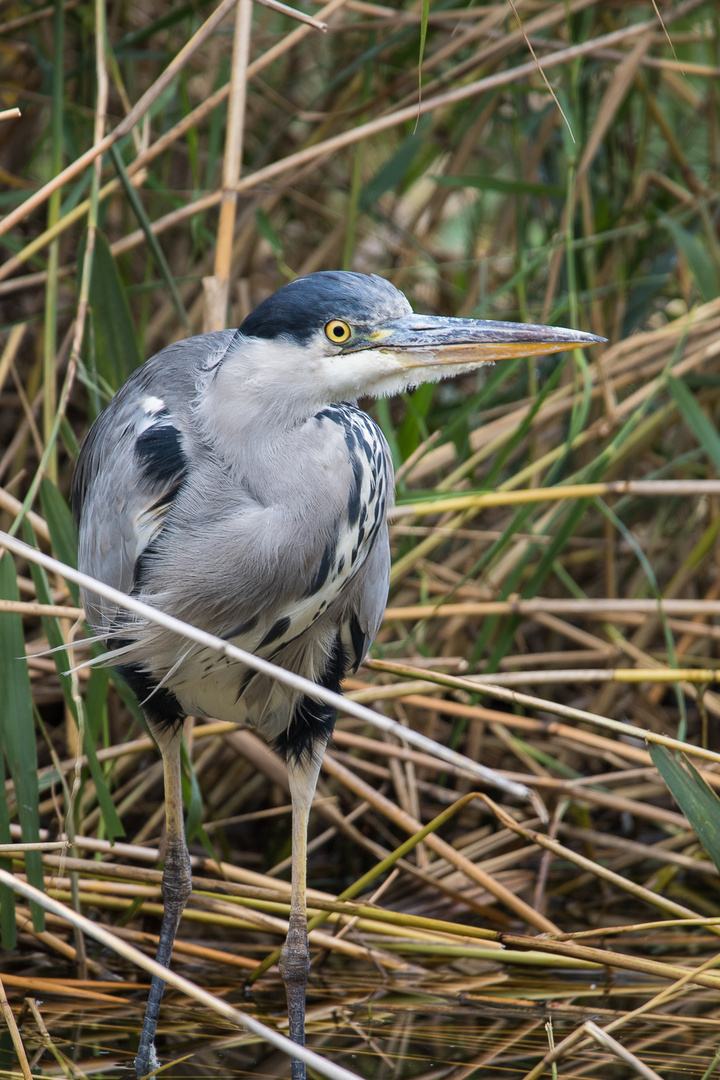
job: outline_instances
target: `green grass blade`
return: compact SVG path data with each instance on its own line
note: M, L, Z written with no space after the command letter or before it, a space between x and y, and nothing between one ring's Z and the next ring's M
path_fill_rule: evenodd
M542 550L542 554L527 583L523 583L522 579L531 556L532 547L525 558L521 561L503 591L503 596L507 597L517 590L523 598L532 598L539 594L548 576L553 570L554 562L563 551L570 538L574 536L583 517L586 512L589 500L585 499L578 499L565 508L561 508L557 514L553 516L550 527L544 533L552 538L550 543ZM518 615L504 621L502 629L485 670L496 671L501 660L511 651L514 635L521 620Z
M126 294L106 237L99 231L96 235L93 259L93 269L90 287L90 302L98 373L115 391L142 362Z
M186 811L185 830L188 842L197 839L201 841L210 859L217 857L207 834L202 826L203 806L202 793L193 764L187 749L185 739L183 738L181 752L183 770L182 779L183 799Z
M84 732L83 749L87 757L90 774L93 781L106 835L111 842L126 835L124 827L117 813L108 784L105 772L97 757L96 746L101 737L106 745L110 744L109 734L107 730L107 700L110 682L109 672L103 668L92 669L85 696L86 727Z
M434 395L435 388L434 384L424 384L411 393L405 396L406 408L406 415L399 427L397 434L398 444L404 461L417 449L421 441L428 437L428 432L426 420Z
M15 903L13 891L3 884L0 888L0 947L5 950L15 949L17 942L17 925L15 917ZM10 818L6 795L6 778L4 754L0 752L0 843L5 844L13 843L10 829ZM6 858L0 858L0 867L11 874L13 869L11 860Z
M90 683L100 683L104 688L104 696L98 700L98 694L88 694L86 698L85 719L88 725L83 728L83 749L88 761L88 768L93 781L107 836L111 841L126 834L118 817L106 779L96 753L96 743L102 723L104 704L107 694L108 676L106 671L98 670L92 672ZM78 725L79 721L77 706L73 696L72 677L67 673L71 664L58 619L45 617L42 620L50 646L54 649L53 656L65 702ZM30 567L38 601L49 605L52 601L46 574L42 567L31 562ZM27 521L25 527L25 538L28 543L35 544L35 538Z
M599 498L594 501L602 513L612 524L628 545L633 550L644 573L651 590L658 603L658 615L663 629L668 655L669 666L678 667L673 635L662 607L662 593L651 563L647 557L631 531L604 501ZM678 684L674 686L678 705L679 721L677 737L684 740L686 736L687 719L684 695Z
M69 508L57 488L44 477L40 486L41 507L50 532L54 551L61 560L72 566L77 566L77 533ZM94 783L107 835L111 840L124 835L124 829L119 819L101 766L97 757L95 744L102 721L102 712L93 708L88 711L88 726L83 731L83 751L87 757L89 770ZM55 654L64 659L61 681L70 691L69 681L64 673L69 665L67 653ZM79 603L79 594L76 586L68 584L75 603ZM76 716L74 701L71 709ZM61 635L57 644L63 644Z
M661 219L675 241L678 249L683 256L694 279L702 301L706 303L716 299L720 291L720 276L714 264L710 253L697 236L686 229L675 220L665 215L661 215Z
M0 740L15 787L18 817L22 830L23 840L28 843L39 842L39 797L37 775L37 762L31 689L26 657L22 620L20 615L7 612L0 614ZM0 560L0 598L11 600L20 600L14 564L8 552ZM25 857L28 880L39 889L43 889L43 876L40 852L27 852ZM43 911L33 907L33 924L36 931L44 929Z
M65 500L55 485L43 476L39 489L42 512L49 528L54 555L69 566L77 567L77 552L78 546L77 531L69 508ZM67 584L75 605L79 603L79 589L72 583Z
M112 842L117 838L125 836L125 830L118 816L101 766L98 760L95 746L88 725L83 732L83 751L87 758L88 768L95 787L96 795L108 839Z
M65 643L58 618L44 616L41 620L51 649L56 650L52 654L65 702L77 722L76 706L72 694L71 680L67 673L70 662L64 647ZM29 566L38 602L44 604L52 604L52 598L46 572L43 567L31 562ZM23 539L27 543L37 547L35 535L27 518L23 523Z
M166 284L174 305L187 330L192 333L192 327L173 275L158 239L154 232L149 218L135 188L129 178L117 142L110 147L110 153L130 204L146 237L148 246L154 257L161 275Z
M267 241L274 253L278 258L282 258L283 254L282 243L267 214L262 208L258 208L255 212L255 220L258 231L261 237Z
M680 411L685 419L690 430L708 455L716 470L720 470L720 437L715 428L703 411L684 381L674 376L668 376L666 381L671 394Z
M57 480L57 453L52 435L55 419L57 400L57 380L56 367L58 318L60 243L57 237L50 244L48 252L48 269L45 303L43 375L44 392L43 403L43 436L48 451L47 474ZM65 103L64 40L64 13L62 0L55 0L53 18L52 104L51 111L51 166L54 176L62 172L63 160ZM62 188L57 188L49 197L47 211L47 224L50 228L57 224L61 212Z
M387 399L379 399L375 404L374 413L389 446L395 470L397 470L403 462L403 459L395 430L395 426L392 419L389 403Z
M654 764L715 866L720 870L720 801L717 796L686 757L678 758L666 748L658 745L649 744L648 749Z
M418 61L418 90L420 97L422 92L422 64L426 42L430 5L430 0L422 0L420 36L420 41Z
M364 185L360 199L360 210L366 212L370 210L381 196L388 191L397 191L408 173L416 157L426 145L427 136L422 130L426 125L421 123L418 131L407 136L400 144L398 148L369 181Z

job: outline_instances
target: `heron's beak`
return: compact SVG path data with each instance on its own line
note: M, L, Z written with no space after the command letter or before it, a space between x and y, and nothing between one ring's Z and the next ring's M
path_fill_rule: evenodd
M418 367L456 364L465 366L512 358L548 354L605 341L602 337L575 330L538 325L409 314L389 321L367 335L360 349L375 349L394 354L397 360L405 367ZM359 351L357 344L347 351Z

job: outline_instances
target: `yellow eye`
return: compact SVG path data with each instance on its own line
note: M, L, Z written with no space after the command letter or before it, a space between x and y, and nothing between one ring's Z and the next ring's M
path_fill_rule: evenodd
M345 321L335 319L328 322L325 326L325 333L328 339L334 343L341 344L347 342L351 335L351 328Z

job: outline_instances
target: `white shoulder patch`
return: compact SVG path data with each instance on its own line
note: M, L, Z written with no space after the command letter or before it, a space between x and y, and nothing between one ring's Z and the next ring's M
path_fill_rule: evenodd
M155 415L165 409L165 404L163 400L155 396L147 396L139 400L140 407L147 415Z

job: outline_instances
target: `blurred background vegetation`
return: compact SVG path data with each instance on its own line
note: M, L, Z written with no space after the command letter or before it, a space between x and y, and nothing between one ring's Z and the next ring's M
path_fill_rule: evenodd
M347 693L531 787L550 812L486 789L503 808L472 800L385 877L375 922L364 909L344 936L318 939L310 1042L366 1075L421 1075L440 1052L458 1077L503 1059L504 1075L530 1076L550 1047L593 1017L661 1075L710 1076L718 1042L717 977L687 973L713 957L720 897L711 830L697 842L714 797L695 775L663 765L684 811L669 796L642 739L669 736L706 750L696 762L709 786L718 787L720 697L713 688L720 630L718 555L720 442L719 7L708 0L635 4L585 0L486 3L334 1L301 9L328 26L326 33L258 3L0 2L0 512L2 528L72 564L75 540L66 501L78 440L118 386L144 358L186 335L237 323L262 299L297 274L338 267L388 276L420 311L578 326L610 339L603 349L508 365L372 406L396 458L399 509L391 531L395 558L389 609L369 666L348 682ZM103 669L66 674L88 649L47 650L83 638L76 590L59 574L6 554L0 563L0 782L0 843L72 837L73 857L16 850L0 863L154 952L163 815L160 765L128 693ZM240 981L281 939L287 902L288 798L283 769L254 735L204 723L187 728L187 808L198 872L232 881L238 895L191 900L177 967L243 1001ZM344 716L319 789L309 874L321 907L477 782ZM27 909L0 886L5 989L17 1014L25 995L48 995L42 1015L67 1076L94 1071L100 1045L118 1068L130 1059L145 999L125 983L69 1037L67 995L75 984L90 1011L90 985L131 969L70 935L64 922ZM223 1045L227 1072L253 1069L259 1050L170 996L161 1057L194 1050L199 1071ZM588 1029L568 1057L586 1075L638 1075ZM547 928L587 936L591 951L554 940L526 966L496 940L502 932L529 936ZM251 1006L282 1021L282 988L271 970ZM50 1053L34 1016L22 1030L30 1064ZM19 1053L0 1037L0 1068ZM423 1013L431 989L443 1008ZM499 688L477 692L468 677Z

